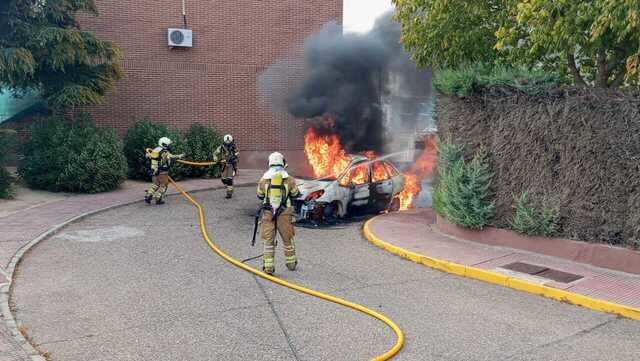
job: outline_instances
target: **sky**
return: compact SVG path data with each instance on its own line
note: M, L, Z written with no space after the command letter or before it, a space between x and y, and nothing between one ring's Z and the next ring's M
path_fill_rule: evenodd
M366 32L371 29L376 18L380 15L393 8L391 0L344 0L344 4L343 23L345 32Z

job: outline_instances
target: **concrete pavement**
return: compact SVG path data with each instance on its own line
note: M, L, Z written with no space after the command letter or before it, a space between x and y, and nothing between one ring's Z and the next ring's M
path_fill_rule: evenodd
M167 207L151 207L138 203L101 213L75 223L43 242L26 255L15 278L14 295L17 322L26 327L37 346L50 353L53 360L366 360L390 347L394 336L384 325L361 314L269 284L231 266L210 252L200 237L194 208L181 198L172 197ZM381 312L396 321L407 336L406 344L396 360L634 360L640 351L640 323L495 286L434 271L391 255L363 240L360 222L324 229L298 228L299 271L286 272L279 246L276 273L286 279L360 303ZM224 250L241 259L260 253L249 247L253 213L257 204L253 188L239 188L236 198L225 202L220 191L195 194L206 208L209 231Z
M74 195L70 194L50 195L43 197L26 194L17 200L2 201L3 210L0 214L0 270L0 302L3 306L2 319L0 323L0 361L11 360L41 360L40 356L24 338L14 321L9 308L9 292L15 267L24 253L35 243L69 221L102 209L139 201L149 183L130 181L126 181L119 189L111 192L89 195ZM222 186L219 179L191 179L181 183L187 190L196 190ZM255 182L261 172L250 170L242 170L236 183ZM175 192L170 188L170 195Z

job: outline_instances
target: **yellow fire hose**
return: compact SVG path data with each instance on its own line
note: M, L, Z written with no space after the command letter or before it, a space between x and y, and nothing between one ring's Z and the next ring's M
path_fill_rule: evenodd
M198 211L200 228L203 237L211 249L221 257L233 265L262 278L282 286L325 300L353 309L373 317L383 322L394 331L397 337L396 342L393 347L384 353L373 358L372 361L381 361L390 359L399 352L404 343L404 336L402 330L390 319L379 313L361 305L311 289L295 284L267 274L247 265L223 252L210 238L205 223L204 207L199 203L180 187L173 179L169 178L172 184L190 203L196 207ZM182 161L186 164L195 163L193 162ZM209 165L209 162L203 164Z
M208 166L213 165L218 163L220 162L196 162L181 160L177 160L177 162L188 165L197 166Z

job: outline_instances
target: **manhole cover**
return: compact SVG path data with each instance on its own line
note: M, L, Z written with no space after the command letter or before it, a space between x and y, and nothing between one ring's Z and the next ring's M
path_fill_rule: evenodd
M573 282L582 278L582 276L561 271L542 266L535 265L522 262L515 262L500 267L514 271L548 279L558 282L564 283L568 283Z

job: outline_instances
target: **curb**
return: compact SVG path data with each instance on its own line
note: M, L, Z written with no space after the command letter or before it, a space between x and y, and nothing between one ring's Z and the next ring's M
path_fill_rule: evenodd
M459 264L434 258L413 252L394 245L375 236L370 229L370 225L379 215L367 221L363 227L363 233L366 239L373 244L389 252L411 261L434 269L464 277L502 286L537 295L597 311L615 314L631 319L640 320L640 309L589 297L583 295L538 284L479 268Z
M29 250L42 241L54 235L67 226L85 218L99 213L137 203L144 202L140 199L127 201L113 204L109 206L83 213L54 226L19 249L12 257L6 269L8 283L0 284L0 308L6 327L17 342L30 358L33 361L46 361L39 351L35 349L19 330L18 325L11 310L10 303L13 284L13 277L16 269L24 256ZM191 193L195 193L214 190L220 190L226 188L223 186L215 186L188 191ZM256 186L255 182L236 184L235 187L243 187ZM167 194L167 197L180 196L180 193Z

